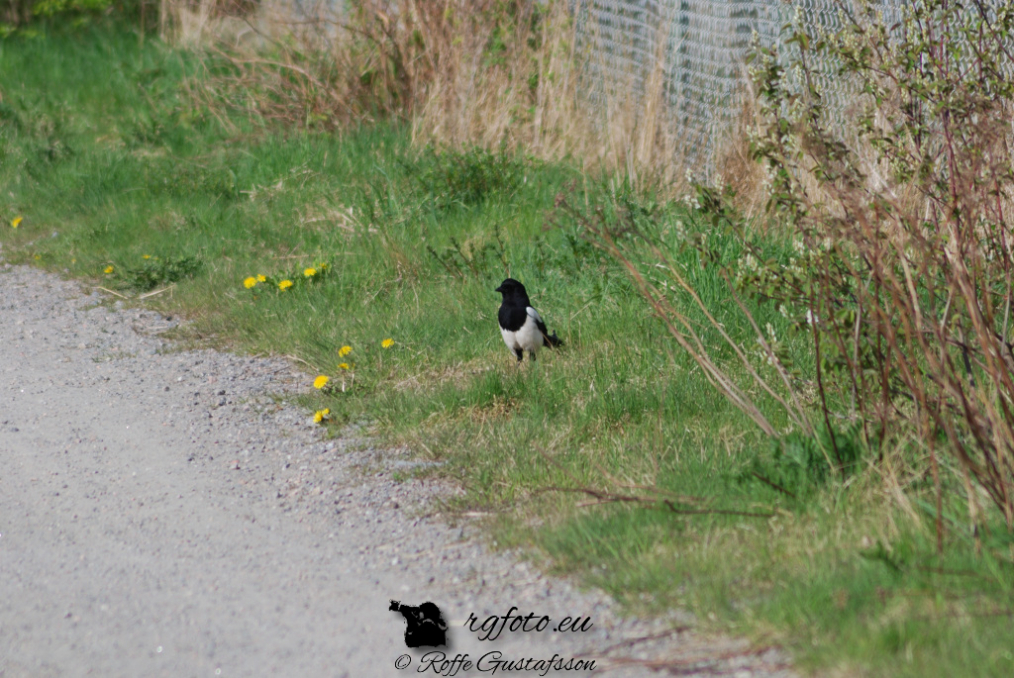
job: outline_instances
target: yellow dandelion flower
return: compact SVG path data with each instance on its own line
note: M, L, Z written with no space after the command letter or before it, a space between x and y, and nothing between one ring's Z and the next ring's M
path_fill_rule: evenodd
M245 288L249 289L254 287L257 283L257 280L253 277L247 277L243 283Z
M338 365L338 368L341 369L345 370L349 370L350 368L349 364L343 362Z
M266 276L260 274L256 276L257 283L258 282L266 282L267 280Z
M314 387L318 389L322 389L329 381L329 377L324 375L320 375L315 379L313 383Z
M314 415L314 423L320 423L329 416L330 412L329 408L324 408L324 409L316 411Z
M313 268L314 267L309 267L304 270L304 276L308 278L310 278L314 277L317 273L317 269Z
M293 286L293 282L287 279L280 282L278 286L280 290L287 290Z
M23 220L23 216L17 216L11 221L12 228L18 228L20 224L21 224Z
M338 352L339 357L343 357L349 354L352 350L352 346L345 345L340 348Z
M151 259L151 255L147 254L143 254L145 255L142 255L142 258L146 260Z
M381 346L385 349L387 349L394 345L395 342L394 342L393 338L386 338L381 342Z
M106 274L110 274L114 272L114 267L111 265L106 266L103 271Z

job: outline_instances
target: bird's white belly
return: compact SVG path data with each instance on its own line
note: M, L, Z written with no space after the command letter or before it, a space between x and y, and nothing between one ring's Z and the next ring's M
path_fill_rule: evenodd
M543 345L543 337L534 320L530 316L518 331L512 331L501 328L503 338L508 348L512 350L522 349L528 351L535 351Z

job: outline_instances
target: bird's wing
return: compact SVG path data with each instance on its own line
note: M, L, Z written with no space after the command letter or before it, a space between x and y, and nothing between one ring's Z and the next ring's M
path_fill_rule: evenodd
M538 328L544 337L548 338L548 329L538 312L534 308L529 306L526 310L528 315L534 319Z

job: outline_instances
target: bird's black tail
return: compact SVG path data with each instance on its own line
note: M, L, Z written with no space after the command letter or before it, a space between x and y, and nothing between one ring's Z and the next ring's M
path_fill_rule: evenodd
M556 331L551 335L545 332L544 336L546 341L546 345L550 347L555 348L562 347L564 344L563 340L558 337Z

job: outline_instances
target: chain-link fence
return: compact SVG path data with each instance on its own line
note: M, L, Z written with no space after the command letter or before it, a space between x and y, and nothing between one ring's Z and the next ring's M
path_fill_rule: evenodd
M777 42L783 27L797 16L811 35L841 30L842 20L834 0L574 0L579 40L587 60L593 92L599 103L608 97L643 97L648 86L660 86L676 133L685 148L685 160L706 173L713 164L716 147L742 110L746 79L746 58L755 35L763 46ZM825 100L832 114L844 112L849 100L849 84L835 77L833 64L818 65ZM897 21L907 0L879 0L878 6L887 22ZM655 69L661 69L661 78L651 76Z
M677 174L685 167L705 176L714 170L722 144L730 139L749 95L746 59L755 40L768 47L784 39L783 27L798 22L811 37L839 32L846 27L843 9L854 12L860 9L858 0L563 0L571 10L578 61L585 77L578 89L582 109L605 129L648 130L637 141L647 146L663 116L667 127L659 155L672 159ZM316 25L323 36L330 36L342 24L341 15L352 7L371 6L384 21L396 20L399 12L416 13L422 1L377 0L374 5L343 0L271 0L276 4L289 6L302 25ZM812 64L828 117L846 123L850 108L857 100L857 83L840 78L836 64L826 61ZM919 0L869 0L886 26L899 26L904 10ZM447 0L446 4L459 12L471 11L471 0ZM794 46L781 44L780 57L791 62ZM999 5L999 0L985 0L986 11ZM534 0L547 5L557 0ZM489 55L474 56L477 63Z

